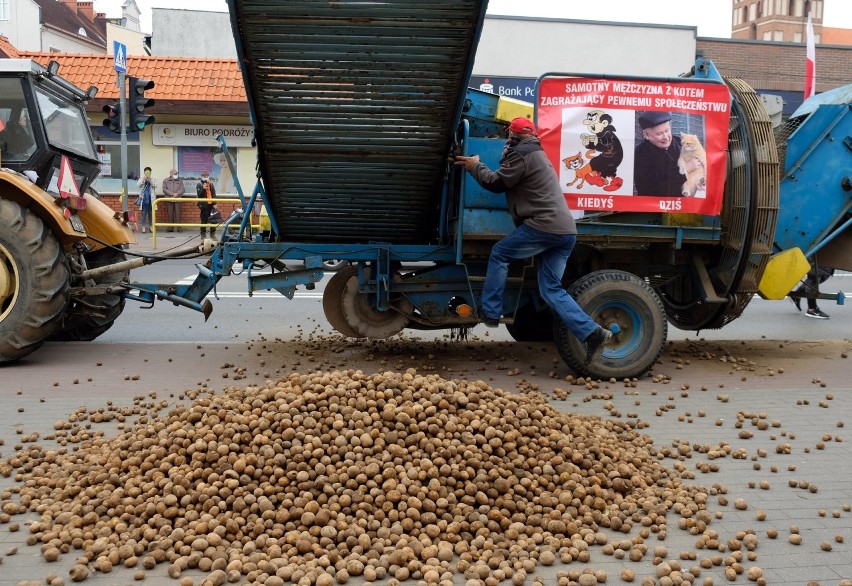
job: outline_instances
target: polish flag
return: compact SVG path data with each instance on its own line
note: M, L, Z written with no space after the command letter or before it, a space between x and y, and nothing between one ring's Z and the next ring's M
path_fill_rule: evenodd
M806 69L804 89L804 99L806 100L815 94L815 55L814 34L812 22L810 13L808 13L806 32Z

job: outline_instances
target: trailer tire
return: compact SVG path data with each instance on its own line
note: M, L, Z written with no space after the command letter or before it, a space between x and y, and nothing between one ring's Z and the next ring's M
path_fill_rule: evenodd
M357 338L362 338L364 337L351 327L346 320L343 308L343 296L346 285L350 278L354 277L357 278L357 268L351 265L342 268L332 276L325 288L322 301L324 313L329 324L338 332L348 337Z
M126 301L122 295L102 294L85 297L80 304L72 297L69 307L62 317L58 326L49 339L53 341L92 341L107 331L123 311ZM113 264L127 260L123 251L108 247L85 255L87 267L91 269ZM105 275L95 282L99 285L116 285L128 279L129 271Z
M538 310L532 302L519 308L515 313L513 323L506 325L507 330L514 340L520 342L549 342L554 340L554 316L548 306Z
M55 329L68 305L69 295L70 269L64 252L58 241L42 220L29 210L12 201L0 199L0 363L10 362L23 358L39 348Z
M568 366L579 375L600 379L637 377L651 369L663 350L667 337L667 324L665 311L662 302L656 293L642 278L624 271L609 270L590 273L573 284L569 292L592 319L613 332L613 340L589 364L585 364L585 346L571 334L561 320L555 320L554 335L558 352Z

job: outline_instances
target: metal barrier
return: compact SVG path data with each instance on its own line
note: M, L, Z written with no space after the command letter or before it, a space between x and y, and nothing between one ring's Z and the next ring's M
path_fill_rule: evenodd
M157 226L169 228L200 228L215 229L222 225L222 221L216 224L204 223L179 223L157 222L157 204L161 203L179 202L177 203L190 202L196 203L209 201L205 198L177 197L157 197L153 203L152 209L151 220L152 248L156 250ZM218 197L214 199L214 203L241 203L240 198L224 198ZM260 223L251 223L251 228L260 230L261 226ZM223 220L228 216L223 213Z

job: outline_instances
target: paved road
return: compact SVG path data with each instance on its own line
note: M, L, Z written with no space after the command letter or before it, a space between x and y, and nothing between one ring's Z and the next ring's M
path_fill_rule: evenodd
M234 324L216 323L193 326L189 337L169 342L124 341L121 328L94 343L50 344L21 363L0 368L0 461L36 444L57 448L52 436L57 421L69 421L73 413L164 402L162 413L192 402L189 391L206 390L219 394L285 377L288 373L356 369L372 372L412 369L452 379L482 380L491 386L513 392L542 391L552 407L563 412L630 421L653 440L656 452L667 467L680 469L688 483L706 487L712 528L725 544L740 531L752 530L758 535L757 558L744 567L760 566L770 585L804 586L810 582L835 586L852 577L852 465L848 428L852 423L852 381L849 376L850 340L804 340L806 328L825 327L793 312L786 301L767 320L786 320L795 336L764 340L759 330L749 340L672 340L652 373L633 383L601 382L596 388L575 382L550 345L496 341L489 331L464 343L401 336L384 342L357 342L326 334L318 320L291 327L268 317L280 315L265 300L246 313L259 313L265 320ZM14 586L25 580L43 581L50 572L66 578L76 553L72 551L53 564L45 563L37 548L26 545L28 524L39 516L29 513L12 518L20 530L0 521L0 586ZM590 562L537 568L547 585L556 585L558 572L587 568L608 572L607 584L621 584L621 569L632 569L639 580L656 572L649 557L639 562L620 560L593 546ZM690 568L711 553L696 547L696 536L677 528L677 515L671 513L665 542L650 536L649 547L666 544L670 556ZM135 584L133 571L122 568L90 578L86 583L99 586ZM144 584L163 586L179 583L166 577L165 563L145 572ZM116 422L89 422L91 432L103 432L108 438L123 433ZM0 498L14 500L15 477L0 477ZM747 457L708 459L706 449L726 447ZM701 571L700 581L710 576L716 584L728 583L720 566ZM166 307L177 331L184 328L176 316L192 312ZM158 326L149 320L129 320L135 332ZM798 526L803 544L790 544L790 526ZM123 426L149 424L131 415ZM718 464L717 472L700 472L704 464ZM225 303L250 304L259 300L231 299ZM201 572L190 573L195 585L203 581ZM744 511L733 506L736 498L747 502ZM211 340L212 332L224 333L227 339ZM790 453L777 452L782 444L790 444ZM806 483L819 487L815 493L801 487ZM777 539L768 538L769 529L778 529ZM612 540L626 536L605 531ZM457 575L454 584L465 584L463 576ZM749 583L743 574L735 583ZM144 315L161 315L162 308Z

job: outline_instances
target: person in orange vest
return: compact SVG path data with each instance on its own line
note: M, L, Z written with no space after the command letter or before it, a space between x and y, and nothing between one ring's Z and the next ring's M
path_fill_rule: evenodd
M214 185L209 179L209 174L206 170L201 173L200 181L196 184L197 197L204 200L197 203L200 210L200 224L209 224L211 212L215 209L215 203L216 193ZM209 229L210 237L215 239L216 223L213 223L213 227ZM207 228L200 226L200 234L203 238L207 233Z

